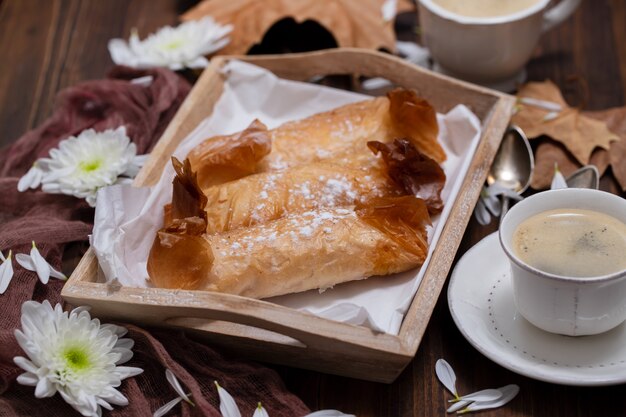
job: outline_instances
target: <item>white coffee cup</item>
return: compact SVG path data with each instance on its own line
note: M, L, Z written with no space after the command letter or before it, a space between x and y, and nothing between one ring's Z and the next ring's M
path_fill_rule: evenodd
M546 331L570 336L591 335L607 331L621 324L626 318L626 269L611 274L584 278L562 276L544 272L522 261L515 253L513 247L513 236L520 223L532 216L550 210L567 208L590 210L609 215L626 224L626 199L603 191L571 188L541 192L523 200L510 209L502 220L499 232L501 245L510 262L514 297L518 312L531 323Z
M525 81L525 67L541 35L566 19L574 12L581 0L562 0L556 7L548 8L549 0L539 0L528 8L509 15L492 17L469 17L453 13L430 0L419 0L419 17L422 34L422 39L441 71L455 77L504 91L512 91L518 82Z

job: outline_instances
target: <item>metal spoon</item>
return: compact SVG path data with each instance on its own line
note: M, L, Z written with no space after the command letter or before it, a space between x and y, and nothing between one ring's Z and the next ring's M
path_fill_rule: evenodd
M521 194L528 188L534 167L534 157L528 139L522 130L519 127L511 125L508 129L503 138L495 157L489 173L487 179L489 185L496 183L517 193ZM504 195L502 197L502 207L500 219L502 219L508 210L509 204L509 198Z
M582 188L599 189L599 173L597 169L594 165L586 165L576 171L569 176L566 181L568 188Z

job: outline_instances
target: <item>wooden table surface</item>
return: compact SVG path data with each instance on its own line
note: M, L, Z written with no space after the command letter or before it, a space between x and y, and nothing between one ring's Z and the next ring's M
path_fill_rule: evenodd
M87 79L101 78L112 65L106 45L110 38L127 37L134 26L144 35L165 24L174 24L179 14L194 2L169 0L48 0L0 0L0 147L8 144L39 124L52 112L54 95L61 89ZM444 416L448 395L435 377L434 368L437 359L445 358L457 372L459 393L516 383L522 388L518 397L504 408L483 412L482 416L626 416L626 386L594 388L568 387L536 381L510 372L481 355L463 338L450 317L445 296L441 296L416 356L397 380L389 385L373 383L294 369L274 366L283 377L288 388L303 399L311 409L334 408L361 416ZM540 80L549 78L557 83L572 102L584 102L585 109L592 110L624 105L626 94L626 0L586 0L570 20L543 37L534 57L528 66L529 80ZM494 225L482 228L472 220L463 239L459 254L496 229ZM414 18L409 16L402 19L397 29L406 37L413 33Z

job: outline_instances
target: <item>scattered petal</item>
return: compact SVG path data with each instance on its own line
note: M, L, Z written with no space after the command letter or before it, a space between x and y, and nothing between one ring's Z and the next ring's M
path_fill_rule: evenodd
M340 411L336 410L328 409L330 410L322 410L314 412L305 416L306 417L357 417L352 414L345 414Z
M498 399L502 396L502 392L497 389L487 389L479 391L470 394L464 395L457 399L449 400L449 402L456 402L460 400L475 402L476 401L484 402L489 401L493 401Z
M449 407L446 411L448 413L453 413L464 408L473 402L472 400L460 400Z
M217 381L214 381L218 391L220 402L220 411L223 417L241 417L240 412L232 396L223 388L219 385Z
M451 366L443 359L439 359L436 363L435 371L438 378L443 385L458 399L459 397L455 386L456 382L456 376Z
M0 251L0 255L2 258L2 263L0 266L0 294L4 294L7 288L13 277L14 273L12 262L12 253L10 250L6 260Z
M376 78L370 78L366 80L361 83L361 87L366 90L373 90L383 88L392 85L392 83L388 80L384 78L378 77L374 77Z
M560 171L558 167L558 164L555 163L554 168L554 175L552 180L550 189L552 190L568 188L568 186L564 177Z
M255 411L253 415L253 417L269 417L268 413L267 412L262 406L261 402L259 402Z
M396 47L399 53L403 58L412 63L420 66L426 68L430 68L431 64L430 59L430 53L427 48L425 48L413 42L397 41L396 43Z
M458 414L462 414L481 410L497 408L504 405L510 401L518 394L519 390L519 385L512 384L499 388L500 392L501 390L502 395L499 399L491 401L479 402L475 402L458 412Z
M556 119L560 114L560 112L549 112L542 118L542 122L547 122Z
M474 215L478 223L483 226L488 225L491 221L491 216L489 212L486 207L484 200L479 199L474 210Z
M165 415L179 403L184 399L180 397L177 397L164 405L158 409L154 412L153 417L161 417Z
M151 85L154 79L154 77L150 75L140 77L130 80L130 83L134 85L138 85L143 87L147 87Z
M184 391L180 383L176 377L171 370L167 369L166 368L165 374L166 372L166 378L167 380L177 393L180 397L188 403L193 405L193 403L188 396Z
M40 280L44 284L48 283L51 272L50 266L40 253L37 248L34 241L32 241L32 247L30 253L30 257L35 268L35 272L36 272Z
M397 1L399 0L385 0L385 1L381 8L382 17L385 22L389 22L393 20L395 18L397 11Z
M533 106L545 110L553 112L559 112L563 110L563 107L558 103L540 99L529 97L520 97L518 100L520 103Z

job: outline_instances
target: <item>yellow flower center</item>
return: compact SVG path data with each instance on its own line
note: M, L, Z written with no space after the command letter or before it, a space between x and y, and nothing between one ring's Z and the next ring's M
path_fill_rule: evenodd
M174 39L168 42L167 42L162 45L163 50L167 50L169 51L178 49L184 44L184 40L182 39Z
M87 369L90 365L89 357L85 350L78 347L69 347L64 351L63 356L65 359L68 367L75 371L79 371Z
M88 173L98 170L101 166L102 165L102 161L98 159L94 160L88 161L82 161L79 163L79 167L83 172Z

